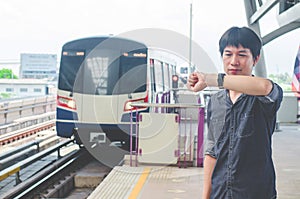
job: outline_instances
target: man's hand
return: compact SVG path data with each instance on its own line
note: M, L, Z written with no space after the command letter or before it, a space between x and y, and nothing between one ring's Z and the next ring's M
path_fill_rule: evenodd
M188 89L195 92L200 91L206 88L207 86L205 79L206 81L206 75L203 73L198 72L194 72L190 74L188 79L187 86Z

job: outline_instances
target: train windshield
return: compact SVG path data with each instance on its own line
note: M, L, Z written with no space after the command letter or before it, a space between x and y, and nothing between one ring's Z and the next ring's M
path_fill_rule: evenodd
M85 94L100 95L117 95L122 94L142 92L146 91L147 65L147 49L139 49L128 52L120 50L108 49L95 49L85 56L83 50L82 53L66 52L62 53L59 84L59 89Z
M59 89L72 92L73 91L74 83L76 79L77 74L79 73L80 67L84 60L84 51L63 51L62 55L61 60L59 75L59 83L58 87Z

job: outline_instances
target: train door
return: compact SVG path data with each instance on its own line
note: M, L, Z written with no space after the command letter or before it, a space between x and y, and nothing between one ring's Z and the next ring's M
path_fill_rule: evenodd
M129 122L130 102L145 101L147 97L146 87L147 67L146 49L139 50L123 53L113 50L100 50L94 51L86 58L84 70L84 78L83 89L85 94L82 101L84 105L82 112L82 119L87 122L112 125L111 124L116 125L125 122Z
M82 116L82 121L86 123L95 124L116 124L118 120L117 119L118 101L117 96L114 95L114 91L119 74L118 68L119 64L119 59L115 59L115 57L118 57L119 53L111 50L98 49L91 52L85 61L84 70L82 75L84 76L83 87L82 103L83 105L81 110Z

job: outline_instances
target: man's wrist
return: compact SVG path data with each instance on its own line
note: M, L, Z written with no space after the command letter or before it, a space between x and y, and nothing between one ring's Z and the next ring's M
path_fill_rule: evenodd
M222 89L225 87L223 86L224 84L224 78L225 74L223 73L218 73L217 81L218 85L219 88Z
M208 87L217 87L218 85L217 79L218 75L216 74L205 74L205 82Z

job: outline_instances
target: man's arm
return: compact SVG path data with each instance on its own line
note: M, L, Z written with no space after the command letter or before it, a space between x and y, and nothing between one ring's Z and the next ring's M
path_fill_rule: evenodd
M273 85L271 81L267 79L259 77L248 76L236 75L226 75L225 77L224 75L223 87L229 90L231 90L243 93L250 95L254 95L265 96L269 94L271 92ZM216 74L208 74L196 72L197 73L192 73L189 77L187 86L190 90L195 91L200 91L204 89L209 86L213 87L217 87L218 85L218 75Z
M208 199L210 198L211 190L211 182L212 174L215 166L216 160L216 159L209 155L205 155L204 162L204 177L203 188L202 199Z

